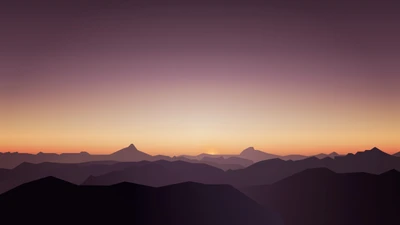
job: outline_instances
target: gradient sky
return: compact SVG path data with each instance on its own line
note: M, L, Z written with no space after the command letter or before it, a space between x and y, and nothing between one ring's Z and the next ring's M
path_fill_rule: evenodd
M21 1L0 2L0 151L42 152L72 152L109 153L133 143L140 149L151 154L170 155L208 153L237 153L249 146L276 154L308 154L336 151L340 153L360 151L376 146L389 153L400 151L400 8L398 1L343 0L273 1L161 1L81 0L55 1L51 0Z

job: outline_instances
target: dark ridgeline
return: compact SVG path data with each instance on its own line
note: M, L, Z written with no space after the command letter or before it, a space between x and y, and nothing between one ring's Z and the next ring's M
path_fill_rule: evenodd
M13 168L24 162L35 163L49 162L66 163L78 163L96 161L120 161L118 162L135 161L150 160L154 158L150 155L138 150L133 144L132 144L127 147L113 153L109 155L92 155L86 152L74 153L64 153L60 154L48 153L43 153L41 152L35 155L34 154L20 153L11 153L9 152L0 154L0 168ZM153 159L160 159L160 156L156 157Z
M73 164L53 163L49 162L37 164L27 163L23 163L13 169L9 170L6 169L0 170L0 194L24 183L49 176L53 176L75 184L80 184L86 180L91 175L100 175L125 168L131 166L132 163L126 162L117 163L115 162L102 162L92 162Z
M328 168L333 171L345 173L352 172L364 172L374 174L379 174L392 169L400 170L400 158L388 154L376 148L372 148L371 150L368 150L354 154L348 154L344 156L335 156L334 158L328 157L321 159L314 156L302 160L292 161L291 160L285 161L281 159L272 159L259 162L241 170L227 171L225 175L225 182L235 186L240 187L255 185L271 184L291 175L310 168Z
M74 164L52 163L42 163L38 164L24 163L11 170L0 170L0 194L15 187L24 183L49 176L53 176L75 184L81 184L84 182L88 184L93 184L106 185L129 181L150 186L161 186L188 181L194 181L202 183L220 183L224 174L223 170L205 164L195 163L191 163L180 161L170 161L161 160L153 162L146 161L134 162L91 162Z
M398 153L393 154L393 156L400 157L400 152L396 152Z
M249 166L254 163L253 162L253 161L247 159L234 156L228 157L225 158L221 156L219 157L212 157L206 156L208 157L204 157L199 161L203 162L207 162L216 163L222 165L227 165L225 164L232 165L239 165L243 167L241 168Z
M335 152L333 152L329 154L325 154L323 153L315 155L315 157L319 158L320 159L327 158L325 157L336 158L334 157L339 156L339 154Z
M154 162L143 162L135 164L133 166L106 174L98 176L91 176L82 184L89 185L110 185L122 182L129 182L147 185L149 186L158 187L188 181L190 181L208 184L214 184L223 183L224 171L222 170L208 165L196 163L190 163L182 161L176 161L172 162L162 160Z
M241 189L241 191L261 204L279 212L283 219L286 225L353 225L357 224L368 225L396 225L400 224L400 172L393 170L388 171L380 175L376 175L364 173L337 173L325 168L317 168L315 169L309 169L286 178L272 185L267 185L255 186Z
M1 221L8 221L13 224L21 224L25 223L34 224L113 224L190 225L220 225L224 224L237 225L282 225L281 220L273 213L268 211L239 191L228 185L207 185L189 182L158 188L149 187L130 183L122 183L111 186L79 186L51 177L47 177L20 186L0 196Z
M171 161L178 161L176 160L183 161L193 163L200 163L209 165L214 167L219 168L225 171L227 170L231 170L242 169L247 166L249 162L245 159L238 161L240 160L233 160L229 158L222 158L220 157L216 158L207 156L200 159L187 158L183 156L177 156L179 157L174 156Z

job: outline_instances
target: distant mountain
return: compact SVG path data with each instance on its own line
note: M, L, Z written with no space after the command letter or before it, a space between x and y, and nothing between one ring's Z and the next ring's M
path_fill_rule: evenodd
M310 157L308 156L301 155L291 154L293 155L280 156L279 158L283 160L294 160L292 161L300 160Z
M87 185L111 185L123 182L130 182L149 186L158 187L178 183L189 181L211 184L223 183L224 171L220 169L204 164L196 163L190 163L182 161L172 161L159 160L161 161L149 162L145 162L145 161L135 164L122 170L115 171L99 176L91 176L82 184Z
M231 155L219 154L215 154L201 153L201 154L193 156L189 155L181 155L177 157L184 157L188 159L198 160L202 160L202 159L207 157L208 158L219 158L223 157L221 158L237 157L239 155Z
M212 157L205 157L201 160L199 161L204 162L211 162L219 164L225 164L236 165L240 165L244 167L251 166L249 165L253 164L253 161L246 159L238 157L229 157L225 158L221 157L216 158Z
M109 155L91 155L87 152L54 154L55 153L43 153L41 152L35 155L34 154L18 153L0 153L0 168L5 168L10 169L15 167L24 162L33 163L53 162L56 163L78 163L100 161L102 162L107 161L130 162L166 160L168 161L181 160L187 160L185 159L160 155L153 156L138 150L132 143L129 146L113 153ZM191 160L194 163L204 163L225 170L232 170L244 168L245 166L249 165L249 161L239 160L224 160L212 162L210 161L201 161L202 158L195 161ZM233 162L241 163L240 165Z
M400 210L400 172L393 170L388 171L380 175L375 175L364 173L337 173L325 168L317 168L315 169L308 169L270 185L255 186L242 189L243 192L261 204L275 210L281 214L286 225L317 225L321 224L328 225L348 224L379 225L383 224L388 225L395 225L399 224L398 213Z
M392 169L400 170L400 158L388 154L376 148L373 149L343 156L337 156L334 158L327 157L319 160L317 157L310 157L302 160L294 161L285 161L281 159L273 159L261 161L243 169L232 171L227 171L225 178L225 182L239 187L254 185L271 184L291 175L292 175L306 169L323 167L324 168L328 168L336 172L346 173L349 172L363 172L375 174L379 174Z
M393 156L400 157L400 152L396 152L398 153L393 154Z
M279 158L279 156L277 155L266 153L262 151L254 149L254 147L249 147L242 151L239 156L246 159L251 160L254 162L258 162L264 160L272 159L275 158Z
M57 221L62 221L62 224L126 224L179 225L219 225L223 224L238 225L283 225L279 217L263 208L240 192L229 185L207 185L190 182L155 188L129 183L122 183L111 186L78 186L52 177L48 177L22 185L0 196L0 209L2 213L2 221L10 221L14 224L53 224Z
M222 164L234 162L243 158L212 159L204 158L202 161L187 159L183 157L174 157L169 160L131 162L97 161L76 164L46 163L35 164L29 163L24 163L11 170L4 169L0 170L0 193L1 193L23 183L48 176L54 176L72 183L79 184L83 183L104 185L113 184L126 181L152 186L159 186L188 181L192 181L211 184L230 184L236 187L241 187L255 185L271 184L306 169L323 167L328 168L336 172L346 173L347 172L365 172L375 174L379 174L391 169L395 169L400 170L400 158L387 154L376 148L344 156L337 156L334 158L327 157L322 159L315 157L309 157L305 159L296 161L277 159L264 160L244 168L239 165L233 164ZM218 161L222 159L222 163Z
M120 161L134 161L151 160L152 156L143 152L139 151L133 144L130 144L129 146L111 154L110 157L111 160Z
M206 157L201 160L193 159L189 159L185 157L181 156L177 156L179 157L173 156L171 161L182 161L192 163L199 163L208 165L221 169L225 171L228 170L232 170L243 169L244 167L243 165L237 164L231 164L227 162L224 160L219 161L211 160L207 160L208 158Z
M284 156L273 154L267 153L260 150L255 150L254 147L249 147L245 149L238 155L214 155L203 153L196 156L183 155L180 157L184 157L188 159L192 159L201 160L205 158L211 158L218 159L225 158L223 159L234 158L240 158L249 160L253 162L257 162L261 161L275 158L279 158L285 160L293 160L293 161L307 158L308 156L292 154L293 155L284 155ZM245 167L247 167L248 162L245 164L239 164Z
M328 157L333 158L337 156L339 156L339 154L335 152L331 152L333 153L327 154L322 153L314 156L320 159L322 159Z

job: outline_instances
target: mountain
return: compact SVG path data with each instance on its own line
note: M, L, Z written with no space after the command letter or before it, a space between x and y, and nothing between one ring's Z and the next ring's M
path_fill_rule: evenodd
M293 161L289 160L287 161L280 159L273 159L261 161L243 169L231 171L227 171L224 182L240 187L254 185L271 184L291 175L297 173L306 169L323 167L324 168L328 168L336 172L346 173L351 172L363 172L375 174L379 174L392 169L400 170L400 158L388 154L375 147L375 148L354 154L350 154L343 156L337 156L334 158L327 157L319 160L317 157L311 157L301 160Z
M101 161L101 162L110 161L126 162L151 161L165 160L169 161L180 160L186 160L186 158L179 157L179 158L160 155L153 156L138 150L132 143L129 146L113 153L109 155L92 155L86 152L74 153L64 153L60 154L48 153L29 154L23 153L0 153L0 168L12 169L24 162L37 164L45 162L64 163L77 163ZM205 155L199 159L189 160L193 163L203 163L225 170L232 170L244 168L246 166L251 162L246 160L235 160L231 159L216 161L202 161Z
M143 152L139 151L133 144L130 144L129 146L111 154L110 157L111 160L120 161L134 161L151 160L151 158L152 156Z
M215 154L201 153L201 154L193 156L189 155L181 155L177 157L183 157L188 159L197 160L201 160L206 157L209 158L219 158L223 157L221 158L237 157L239 155L229 155L219 154Z
M53 176L75 184L80 184L86 180L91 175L97 176L108 173L113 171L120 170L133 165L135 162L130 163L128 162L119 162L121 163L106 161L95 161L97 162L92 162L73 164L53 163L49 162L37 164L27 163L23 163L13 169L4 169L0 170L0 194L24 183L49 176Z
M398 213L400 210L400 172L393 170L388 171L380 175L376 175L364 173L337 173L325 168L317 168L315 169L308 169L284 179L271 185L267 185L255 186L242 189L243 192L261 204L274 210L280 213L286 225L317 225L322 224L327 225L348 224L379 225L383 224L388 225L398 225Z
M239 156L242 158L244 158L250 160L254 162L258 162L264 160L266 160L274 158L279 158L279 156L277 155L266 153L262 151L258 150L255 150L254 147L249 147L242 151Z
M130 182L149 186L158 187L178 183L189 181L211 184L223 183L224 171L220 169L204 164L196 163L190 163L182 161L171 161L159 160L161 161L149 162L143 161L121 170L117 170L100 176L91 176L82 184L89 185L110 185L122 182Z
M320 159L322 159L328 157L333 158L337 156L339 156L339 154L335 152L331 152L333 153L327 154L322 153L314 156Z
M309 157L310 156L299 155L293 154L291 155L281 156L278 158L285 160L294 160L292 161L300 160L304 159Z
M315 157L309 157L305 159L296 161L288 160L286 161L279 158L261 161L244 168L240 168L240 165L232 164L220 164L210 161L217 160L221 160L227 163L231 160L243 160L234 158L230 159L208 159L206 158L202 161L187 159L183 157L174 157L170 160L130 162L97 161L74 164L52 163L42 163L38 164L24 163L11 170L4 169L0 171L0 193L6 191L23 183L49 176L54 176L75 184L80 184L84 182L87 184L113 184L125 181L133 182L145 185L155 186L159 186L188 181L192 181L211 184L228 184L238 187L242 187L256 185L271 184L306 169L324 167L336 172L346 173L351 172L365 172L374 174L378 174L393 169L400 170L400 158L387 154L376 148L373 149L343 156L338 156L334 158L327 157L322 159Z
M223 171L232 170L242 169L245 167L239 164L230 164L226 162L224 162L224 160L216 162L217 161L211 160L207 160L208 158L206 157L201 160L193 159L189 159L185 157L181 156L176 157L177 156L172 157L172 160L167 160L170 161L182 161L192 163L197 163L209 165L220 169L225 170Z
M0 196L0 207L3 221L10 221L14 224L51 224L62 220L62 224L126 224L179 225L201 225L205 224L212 225L228 224L233 225L284 225L275 213L268 211L231 186L225 185L210 185L188 182L157 188L128 183L122 183L110 186L79 186L51 177L47 177L20 186Z
M253 161L246 159L238 157L229 157L225 158L221 157L216 158L212 157L205 157L201 160L199 161L204 162L209 162L216 163L222 165L228 165L226 164L235 165L241 165L242 167L246 167L251 165L252 163L253 165Z
M400 152L396 152L398 153L393 154L393 156L400 157Z

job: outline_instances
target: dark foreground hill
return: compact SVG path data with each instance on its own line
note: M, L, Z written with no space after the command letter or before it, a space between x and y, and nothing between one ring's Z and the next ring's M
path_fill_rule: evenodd
M357 224L368 225L400 225L400 173L394 169L380 175L376 175L364 173L337 173L325 168L318 168L316 169L309 169L286 178L274 184L258 186L242 189L242 191L262 205L267 206L280 213L286 225L353 225Z
M282 224L277 217L237 190L227 185L207 185L189 182L156 188L129 183L122 183L110 186L78 186L53 177L49 177L24 184L0 196L0 202L1 220L13 224L108 224L163 225L215 225L221 225L225 224L234 225L278 225Z

